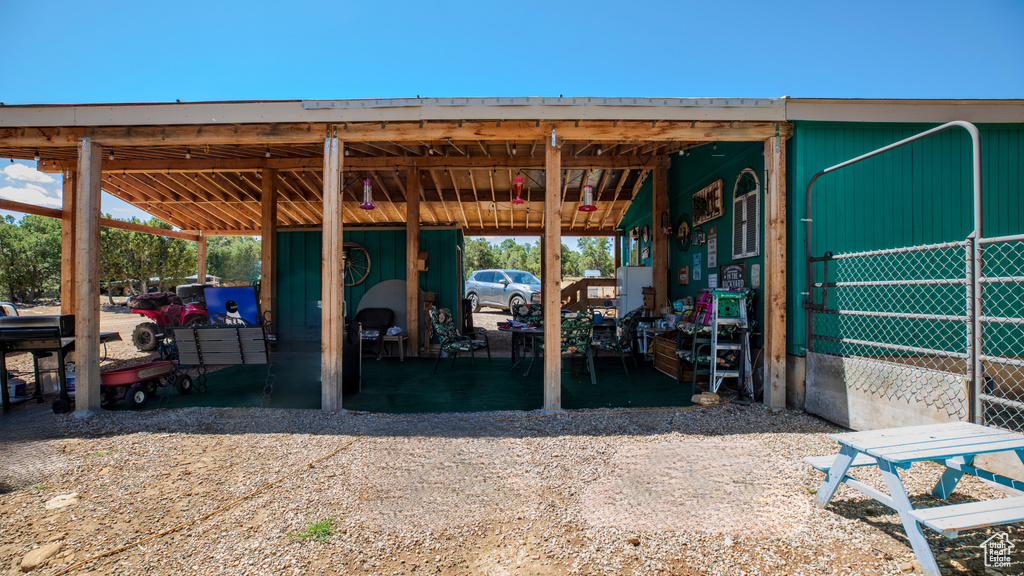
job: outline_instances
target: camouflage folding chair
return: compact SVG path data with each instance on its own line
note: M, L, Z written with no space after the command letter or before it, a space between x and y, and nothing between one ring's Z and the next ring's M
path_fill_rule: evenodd
M469 352L475 367L475 351L481 349L487 349L488 361L492 360L489 348L489 342L485 333L477 331L477 335L482 336L483 340L474 339L460 333L449 309L443 308L432 308L429 312L433 330L438 336L441 342L435 363L433 373L436 373L437 367L443 353L451 354L452 360L451 366L453 367L455 359L460 352Z

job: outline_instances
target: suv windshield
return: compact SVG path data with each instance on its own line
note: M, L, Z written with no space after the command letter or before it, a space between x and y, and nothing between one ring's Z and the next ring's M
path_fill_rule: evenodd
M506 273L510 278L512 283L521 284L540 284L540 281L537 277L530 273L521 271L506 271Z

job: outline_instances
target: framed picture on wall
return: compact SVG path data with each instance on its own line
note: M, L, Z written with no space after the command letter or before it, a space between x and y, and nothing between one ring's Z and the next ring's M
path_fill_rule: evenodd
M721 287L725 289L738 289L746 287L746 262L736 262L722 265L720 270L721 278Z
M641 257L642 259L646 259L650 258L650 246L646 246L642 248L641 253Z
M693 222L693 227L720 217L724 214L723 207L723 180L719 179L706 187L695 193L692 198Z
M678 285L682 286L685 285L689 285L689 266L680 266L677 273Z

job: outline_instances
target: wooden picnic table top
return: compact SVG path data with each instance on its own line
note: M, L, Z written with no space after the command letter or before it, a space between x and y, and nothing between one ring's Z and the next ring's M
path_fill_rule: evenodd
M965 422L946 423L893 429L833 434L827 437L861 452L897 464L906 464L917 461L940 460L957 457L1007 451L1024 451L1024 435L1018 433Z

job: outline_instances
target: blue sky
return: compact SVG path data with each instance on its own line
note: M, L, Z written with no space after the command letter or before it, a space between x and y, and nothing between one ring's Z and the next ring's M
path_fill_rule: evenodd
M8 103L69 103L443 96L582 96L924 98L1024 98L1024 2L1017 0L838 2L815 1L647 2L308 2L44 2L0 0L5 35L0 47L0 101ZM59 198L59 183L44 181L4 161L0 162L0 196ZM118 218L138 212L106 196L103 209Z

